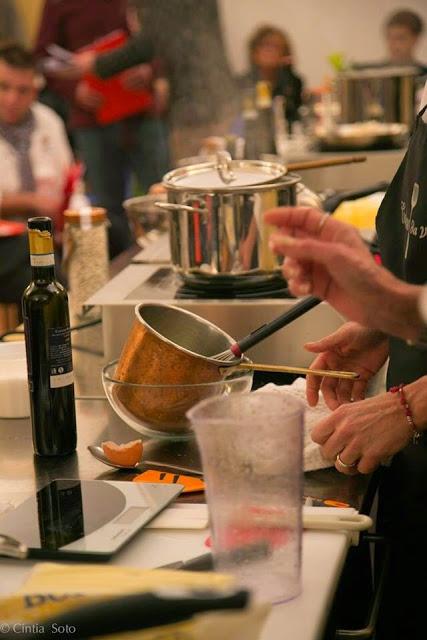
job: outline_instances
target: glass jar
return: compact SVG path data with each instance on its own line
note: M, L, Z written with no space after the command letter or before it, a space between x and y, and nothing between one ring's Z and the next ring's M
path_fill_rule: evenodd
M78 210L69 209L64 212L64 266L68 279L68 289L70 293L70 306L72 314L81 317L93 317L99 315L99 310L93 309L84 309L84 303L89 298L108 281L108 257L107 224L106 210L103 208L86 206Z

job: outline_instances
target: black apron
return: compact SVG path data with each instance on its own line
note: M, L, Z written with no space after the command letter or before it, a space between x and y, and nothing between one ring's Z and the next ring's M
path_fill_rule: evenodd
M423 582L427 571L427 432L416 446L411 444L394 456L391 466L385 470L380 488L378 526L391 541L391 565L380 622L378 639L384 640L411 640L427 638L425 607L425 588L418 588L420 577ZM415 284L427 284L427 125L422 119L426 106L418 115L406 154L385 196L377 217L377 228L379 244L384 266L402 280ZM390 362L387 377L388 387L402 383L409 383L427 374L427 351L408 346L402 339L390 338Z

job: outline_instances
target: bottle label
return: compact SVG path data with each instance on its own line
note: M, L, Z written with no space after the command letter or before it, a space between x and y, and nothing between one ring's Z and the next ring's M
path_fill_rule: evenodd
M32 267L46 267L55 265L54 254L50 253L48 254L30 254L30 263Z
M49 357L50 375L50 388L56 388L64 387L73 384L74 379L73 372L71 344L71 336L69 327L63 327L59 328L52 328L48 330Z

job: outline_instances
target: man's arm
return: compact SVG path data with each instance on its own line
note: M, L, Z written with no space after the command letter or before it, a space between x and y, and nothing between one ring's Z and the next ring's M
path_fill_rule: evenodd
M102 54L96 57L94 64L94 72L103 79L108 78L118 73L137 65L145 63L151 62L154 56L154 48L150 40L140 34L130 39L125 45L113 51Z
M0 217L4 218L27 217L34 215L44 215L55 218L58 214L60 205L58 198L41 194L36 192L25 192L11 193L3 192L1 200L0 213Z

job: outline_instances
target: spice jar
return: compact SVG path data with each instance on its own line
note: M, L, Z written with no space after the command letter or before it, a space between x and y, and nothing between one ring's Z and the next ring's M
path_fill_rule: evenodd
M64 212L64 265L68 278L68 289L70 293L70 303L72 314L79 316L96 315L98 313L83 308L84 302L107 282L108 276L107 216L105 208L85 206L77 210L69 209Z

